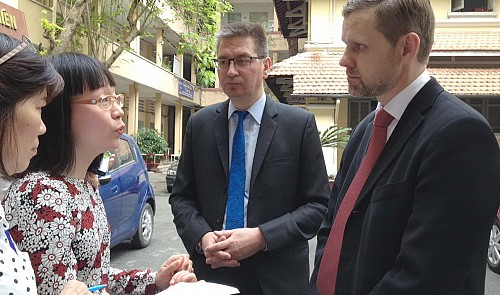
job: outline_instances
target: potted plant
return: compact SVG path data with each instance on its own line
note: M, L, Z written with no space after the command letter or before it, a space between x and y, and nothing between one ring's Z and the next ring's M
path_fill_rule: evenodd
M349 133L351 130L351 128L341 127L336 126L338 125L333 125L329 127L323 132L319 132L320 136L320 140L322 147L327 148L344 148L346 145L350 137ZM330 174L328 178L329 178L329 183L330 189L332 189L334 180L336 175Z
M147 167L147 169L151 171L156 170L160 162L167 151L168 145L166 141L156 129L144 128L139 130L137 134L134 137L140 149Z
M329 186L330 190L332 190L334 181L335 179L335 175L333 174L329 174L328 176Z
M349 133L351 130L351 128L341 127L336 126L338 125L333 125L329 127L323 132L319 132L320 136L320 140L322 147L343 148L345 147L350 137Z

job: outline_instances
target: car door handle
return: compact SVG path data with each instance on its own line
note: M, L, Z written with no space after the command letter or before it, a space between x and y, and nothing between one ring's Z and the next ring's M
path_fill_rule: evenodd
M111 188L111 192L114 194L118 192L119 191L118 186L114 186Z

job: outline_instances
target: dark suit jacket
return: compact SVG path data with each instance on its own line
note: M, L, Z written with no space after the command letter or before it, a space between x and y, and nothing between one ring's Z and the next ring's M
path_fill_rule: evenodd
M262 251L251 257L242 261L239 268L224 268L213 270L205 262L205 256L194 251L196 244L206 232L222 229L226 209L229 166L228 101L207 107L192 115L187 125L182 154L178 165L176 179L170 201L177 230L187 250L191 255L198 278L235 286L244 294L307 294L309 275L308 240L315 236L325 213L329 194L327 174L316 125L313 115L302 109L274 102L268 96L262 119L254 156L247 211L247 227L260 227L267 241L267 251Z
M448 93L432 78L411 101L398 123L360 194L359 198L347 223L340 259L336 294L346 295L377 294L462 294L467 295L484 294L485 263L489 231L500 200L500 157L498 145L492 130L484 117L460 100ZM319 232L314 271L312 276L310 294L316 294L316 276L333 219L366 151L374 117L373 112L358 125L344 153L341 167L334 184L328 210Z

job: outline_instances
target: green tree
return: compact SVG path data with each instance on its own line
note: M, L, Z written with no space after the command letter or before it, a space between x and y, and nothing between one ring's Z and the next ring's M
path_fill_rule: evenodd
M129 50L132 42L135 38L149 35L148 29L166 26L173 20L164 17L164 12L171 8L176 13L175 18L183 20L186 24L187 32L182 34L182 41L179 45L179 53L186 52L192 54L198 66L198 76L202 86L215 82L215 76L213 72L214 35L218 28L221 13L231 9L231 5L224 0L82 0L60 0L54 2L57 10L57 18L45 18L40 21L44 32L44 37L50 43L46 53L58 53L66 51L81 51L84 43L89 47L89 54L104 62L107 67L111 66L124 50ZM111 41L119 44L105 60L106 51Z
M197 80L197 84L203 87L214 87L215 83L214 62L216 47L215 35L220 26L220 16L226 12L232 10L232 5L228 2L224 0L165 0L176 14L176 18L182 20L185 25L186 31L180 34L181 41L178 47L178 54L188 53L193 55L197 70L196 76Z
M132 41L137 37L146 35L148 28L157 23L164 5L164 0L111 0L95 1L85 0L63 1L54 1L57 9L57 19L42 19L41 24L44 31L44 38L50 42L47 52L56 54L66 51L81 51L84 43L89 47L89 54L102 60L109 68L124 50L128 50ZM120 44L105 61L104 59L107 47L112 41Z

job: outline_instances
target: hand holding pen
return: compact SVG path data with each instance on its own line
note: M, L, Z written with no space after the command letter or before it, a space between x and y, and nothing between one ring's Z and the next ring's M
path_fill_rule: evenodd
M70 280L65 286L63 290L60 294L63 295L96 295L92 292L102 289L106 287L106 285L103 285L93 286L89 288L83 283L76 280ZM105 293L100 293L103 294L107 294Z
M88 291L93 292L103 289L108 285L104 284L101 284L103 285L98 285L90 287L88 287Z

